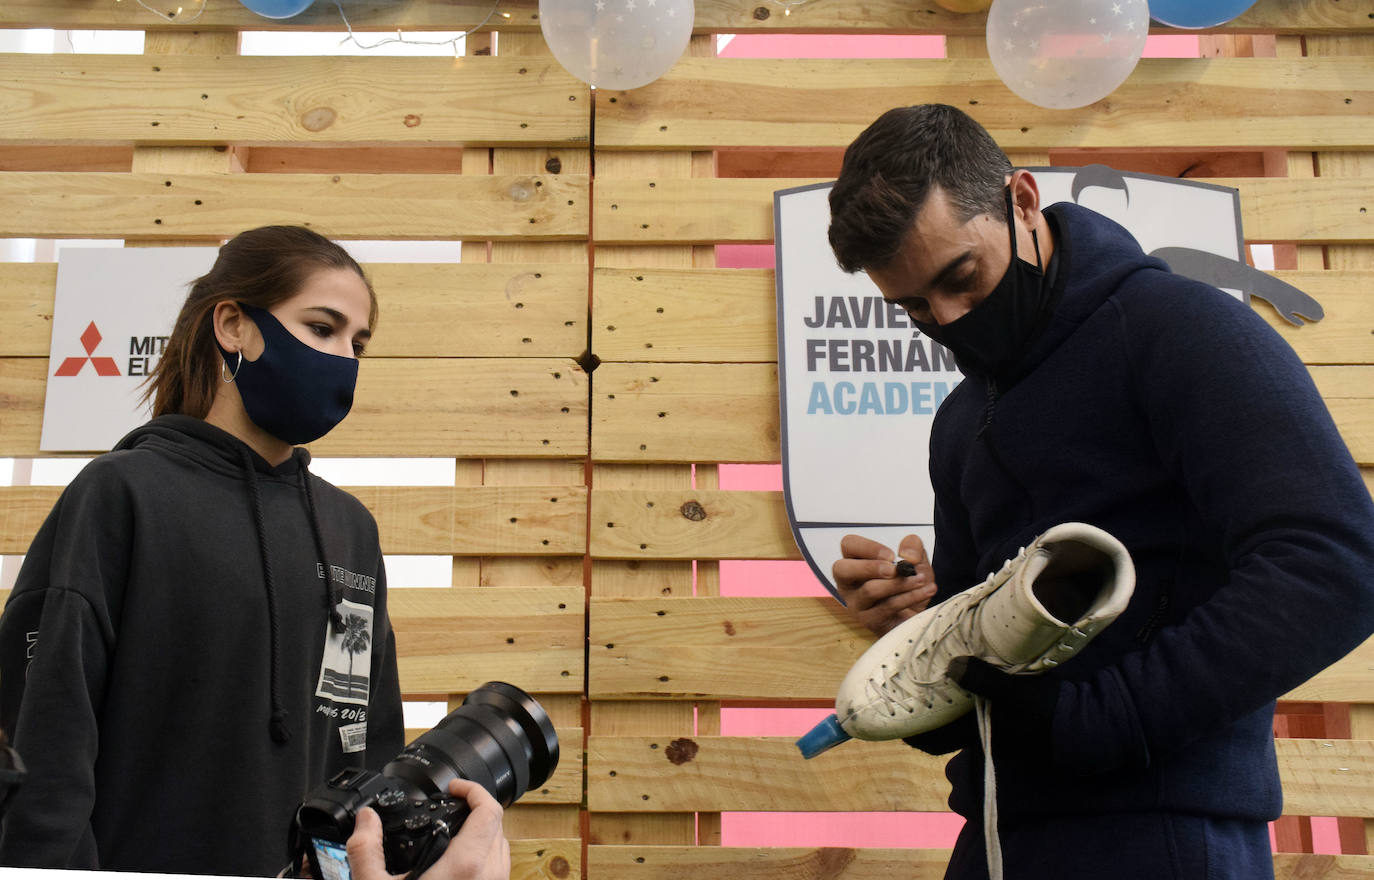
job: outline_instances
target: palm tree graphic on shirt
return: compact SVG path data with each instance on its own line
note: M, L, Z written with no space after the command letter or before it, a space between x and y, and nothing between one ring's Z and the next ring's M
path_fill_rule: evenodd
M356 614L348 614L344 620L345 630L342 636L342 648L348 654L349 660L347 687L349 694L353 695L353 662L356 655L367 652L370 644L370 622L365 618Z

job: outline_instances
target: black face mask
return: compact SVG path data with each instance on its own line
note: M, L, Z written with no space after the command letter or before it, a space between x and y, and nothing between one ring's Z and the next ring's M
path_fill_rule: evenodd
M357 359L322 352L299 340L267 310L245 305L243 310L257 326L264 341L264 351L254 362L219 347L239 392L249 419L272 436L291 444L309 443L325 435L347 415L352 405L359 366Z
M1007 220L1011 245L1011 259L1005 274L985 299L964 315L945 325L912 320L922 332L951 351L965 370L995 379L1015 365L1026 353L1042 328L1051 301L1051 291L1045 281L1036 232L1031 230L1036 250L1036 266L1018 258L1010 188L1006 190Z

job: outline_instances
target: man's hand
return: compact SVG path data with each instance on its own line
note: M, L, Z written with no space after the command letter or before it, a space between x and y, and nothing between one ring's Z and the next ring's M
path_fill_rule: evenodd
M508 880L510 873L510 849L502 828L503 811L499 803L480 785L469 780L455 779L449 783L449 794L466 799L471 812L439 860L421 875L420 880ZM347 854L354 880L391 880L396 876L386 872L380 819L372 809L365 808L358 813L354 832L347 841Z
M936 592L934 577L922 539L914 534L903 538L897 556L915 566L915 574L908 577L899 577L891 549L882 544L857 535L844 536L841 543L842 558L833 565L832 574L842 598L859 623L881 636L905 620L925 609Z
M1053 728L1060 690L1060 681L1036 675L1008 674L977 657L962 656L951 659L947 668L947 677L969 692L986 698L990 702L994 728L994 754L1014 754L1024 759L1045 762L1053 761Z

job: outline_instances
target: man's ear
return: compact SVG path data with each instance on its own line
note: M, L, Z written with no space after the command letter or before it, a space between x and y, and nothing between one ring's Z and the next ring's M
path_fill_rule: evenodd
M1040 211L1040 197L1037 184L1030 172L1024 169L1016 169L1012 174L1008 184L1011 193L1014 210L1028 226L1034 225L1034 221Z
M241 352L247 347L252 336L256 331L256 326L238 303L230 301L221 301L215 305L212 315L212 326L215 337L221 347L230 353Z

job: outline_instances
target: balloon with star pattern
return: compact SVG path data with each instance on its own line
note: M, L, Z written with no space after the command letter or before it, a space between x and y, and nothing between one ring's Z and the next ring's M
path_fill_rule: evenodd
M694 17L694 0L540 0L539 7L541 30L550 49L561 65L581 80L600 89L624 90L640 87L656 80L675 64L685 50L691 35Z
M1000 79L1018 96L1038 106L1054 109L1066 109L1087 106L1107 96L1128 78L1142 55L1149 26L1149 9L1145 0L994 0L988 14L986 37L989 56Z

